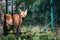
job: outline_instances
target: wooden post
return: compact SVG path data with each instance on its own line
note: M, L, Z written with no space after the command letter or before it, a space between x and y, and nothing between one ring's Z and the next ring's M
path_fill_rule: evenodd
M4 31L4 35L7 35L8 33L7 27L6 24L6 17L5 15L8 11L7 10L8 5L7 7L7 1L9 0L6 0L6 13L4 13L4 28L3 26Z

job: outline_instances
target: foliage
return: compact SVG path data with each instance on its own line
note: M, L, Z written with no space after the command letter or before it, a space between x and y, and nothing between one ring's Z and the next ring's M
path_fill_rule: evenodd
M23 40L24 39L24 40L57 40L58 38L55 36L56 35L56 32L51 32L50 30L49 32L42 32L41 34L38 30L39 29L39 26L33 27L32 26L29 26L30 27L26 26L26 28L25 27L21 27L21 31L23 31L24 30L26 33L23 33L19 35L19 40ZM16 39L17 36L13 34L9 34L7 36L0 36L0 38L1 40L18 40ZM32 32L34 32L33 34ZM27 29L27 28L29 28ZM29 31L29 30L31 30ZM25 28L25 29L24 29ZM32 28L32 29L31 28Z
M21 5L22 2L25 2L24 8L27 9L28 9L28 13L25 19L24 19L22 24L25 25L47 25L50 21L51 20L50 13L50 0L17 0L19 1L15 0L12 2L15 2L17 7L17 10L15 11L18 11L18 6ZM59 19L60 21L59 14L60 16L59 12L60 14L59 8L60 10L59 6L60 8L59 3L60 1L58 0L59 1L53 0L53 8L54 12L53 10L54 14L54 19L57 15L58 17L59 18L55 18L58 20L54 23L57 24L58 23L59 25ZM6 4L2 4L2 9L5 14L6 12Z

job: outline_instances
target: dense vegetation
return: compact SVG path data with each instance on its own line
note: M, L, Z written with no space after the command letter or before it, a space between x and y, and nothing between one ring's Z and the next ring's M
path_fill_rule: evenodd
M24 26L20 28L22 33L23 34L21 34L18 36L14 35L16 34L9 34L6 36L1 35L0 38L0 40L17 40L17 36L18 38L20 40L60 40L57 36L57 33L55 32L51 32L49 27L47 30L50 30L47 32L42 32L41 34L40 29L39 27L41 26L28 26L30 27L26 26ZM12 33L11 29L10 32L11 33ZM24 33L25 32L27 33Z
M24 5L25 3L24 8L28 9L28 14L25 19L24 19L22 24L25 25L46 25L51 21L50 10L50 0L17 0L19 1L13 0L13 3L14 1L17 5L16 4L17 8L20 4L21 6L21 2L25 2ZM60 3L60 0L56 1L58 0L53 0L53 5L52 3L53 7L54 19L57 15L56 21L55 19L54 24L57 24L55 25L60 24L60 20L59 22L60 18L59 14L60 16L60 10L59 12L60 6L59 7ZM6 12L4 9L5 9L3 4L2 8L3 6L3 11ZM8 4L8 6L9 6L9 5ZM9 13L9 12L8 11L8 13Z
M50 0L17 0L19 1L13 0L13 2L14 4L15 2L17 7L16 8L17 10L14 11L18 12L18 7L20 4L21 6L21 2L24 2L24 8L28 10L28 12L27 16L23 19L22 26L25 25L25 26L20 28L22 32L26 32L26 34L22 33L24 34L19 35L20 40L22 37L22 40L25 39L26 40L60 40L60 39L58 39L57 35L56 34L58 33L54 32L56 33L51 32L51 29L46 29L48 30L50 30L46 32L46 31L42 33L39 32L41 31L40 28L41 27L45 25L47 25L50 21L51 23L51 17L50 12L51 14L50 9L50 5L51 7L50 2ZM59 25L60 23L60 0L53 0L53 5L52 3L53 9L53 15L54 13L53 17L55 18L57 15L57 17L54 21L54 26L55 26L59 27L56 25ZM16 36L12 34L8 34L7 36L2 36L4 35L0 36L0 40L16 40ZM5 14L6 12L6 3L3 3L2 1L2 9ZM3 30L4 29L0 28L0 32L2 35ZM12 5L10 4L12 3L8 2L8 6ZM8 12L9 13L12 13L10 12L9 11L8 9ZM10 1L12 0L7 0ZM39 24L39 28L38 26ZM28 37L29 35L29 39ZM36 27L36 25L37 25L37 26ZM1 26L0 25L0 27L1 27ZM27 27L26 28L26 26L27 26ZM42 29L43 28L41 28L41 29ZM2 31L1 32L1 30L2 30ZM12 31L11 30L11 32L12 32Z

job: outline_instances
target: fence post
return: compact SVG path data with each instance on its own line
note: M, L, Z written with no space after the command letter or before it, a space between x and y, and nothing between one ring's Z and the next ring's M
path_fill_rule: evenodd
M54 20L53 13L53 0L50 0L50 9L51 21L52 21L51 26L52 31L54 31L55 30L54 25L53 18Z

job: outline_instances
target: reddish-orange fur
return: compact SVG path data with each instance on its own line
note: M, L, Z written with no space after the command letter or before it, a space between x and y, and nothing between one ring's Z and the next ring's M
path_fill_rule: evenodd
M15 25L17 29L18 27L19 29L20 24L21 25L23 17L25 17L27 14L27 10L24 11L20 10L19 13L13 14L5 14L6 19L6 23L4 24L9 25L7 24L11 25Z

